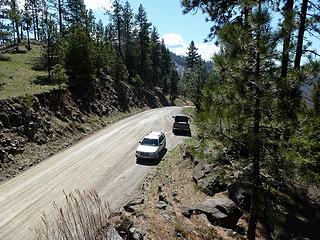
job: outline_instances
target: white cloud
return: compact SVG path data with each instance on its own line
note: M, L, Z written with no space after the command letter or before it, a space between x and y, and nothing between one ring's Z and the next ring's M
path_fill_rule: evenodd
M186 44L183 39L179 34L175 33L165 33L162 38L164 39L165 43L168 48L174 48L185 47L186 45Z
M178 55L182 55L184 56L187 54L189 43L186 43L183 38L179 34L175 33L167 33L162 36L166 45L169 49L169 50ZM200 42L202 43L195 43L195 45L198 49L198 52L204 60L211 60L212 57L214 53L218 52L219 48L214 44L211 42L206 43Z
M111 0L84 0L86 7L91 9L94 10L102 9L111 10L112 6Z
M196 47L198 48L198 52L201 56L203 59L207 60L211 60L213 55L219 51L219 47L214 44L215 43L208 42L206 43L195 43Z

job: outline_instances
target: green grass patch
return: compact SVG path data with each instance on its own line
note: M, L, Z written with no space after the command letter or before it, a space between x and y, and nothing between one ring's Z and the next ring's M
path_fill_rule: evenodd
M47 72L41 69L35 69L36 64L41 57L41 45L33 45L31 51L27 51L27 49L23 46L19 46L19 51L11 53L2 54L0 64L1 64L0 73L0 99L4 99L8 98L28 95L32 95L44 92L47 92L58 87L54 85L50 85L36 84L35 81L36 79L43 78L47 75Z

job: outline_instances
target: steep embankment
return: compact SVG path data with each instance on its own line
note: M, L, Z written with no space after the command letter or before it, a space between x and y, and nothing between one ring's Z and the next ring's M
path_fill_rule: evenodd
M152 108L167 105L167 101L160 92L147 90L141 87L135 87L122 82L117 84L110 79L106 77L94 84L94 87L88 88L75 87L61 91L55 90L48 93L44 93L32 96L23 97L1 100L0 103L0 181L10 178L19 172L24 170L64 148L94 131L105 126L109 123L130 114L130 112L147 107Z

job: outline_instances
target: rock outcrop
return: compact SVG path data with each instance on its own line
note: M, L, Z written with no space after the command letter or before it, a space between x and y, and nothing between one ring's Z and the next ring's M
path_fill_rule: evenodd
M69 89L57 90L32 96L20 97L9 99L0 100L0 181L10 177L18 172L27 168L53 153L47 153L36 160L26 163L22 163L18 161L16 156L24 154L25 150L29 143L40 145L45 145L58 139L63 135L67 133L71 134L79 132L87 135L88 131L84 125L84 123L93 116L110 116L118 112L124 112L129 111L134 108L152 107L159 107L169 104L159 90L147 90L141 87L133 86L123 82L116 83L106 76L95 82L94 86L88 87L79 87L75 86ZM67 146L62 145L57 151ZM11 169L9 174L8 169Z

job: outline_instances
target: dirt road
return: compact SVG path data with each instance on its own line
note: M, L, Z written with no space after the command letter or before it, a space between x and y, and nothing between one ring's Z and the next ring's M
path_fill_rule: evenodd
M25 240L34 238L33 230L40 218L42 211L51 212L53 200L60 205L64 199L63 190L67 192L77 189L84 190L95 189L103 199L109 202L112 207L117 207L124 201L128 194L138 186L152 166L137 164L134 155L139 139L152 130L163 130L167 137L167 145L168 151L181 142L183 137L174 136L171 132L172 115L182 109L177 107L170 107L150 110L125 119L111 125L88 137L71 147L59 153L7 182L0 184L0 240Z

